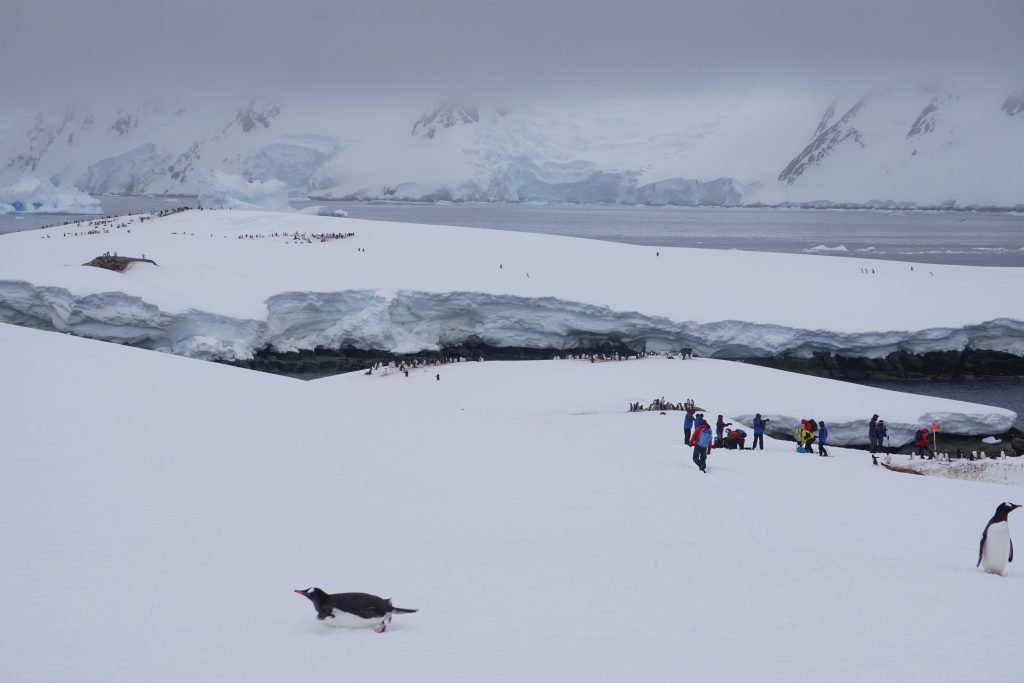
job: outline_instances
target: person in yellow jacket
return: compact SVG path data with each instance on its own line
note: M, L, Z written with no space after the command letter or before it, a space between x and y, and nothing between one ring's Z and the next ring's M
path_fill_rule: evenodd
M797 436L798 445L806 451L804 452L814 453L812 445L816 438L814 432L809 429L806 424L802 424L796 428L795 432Z

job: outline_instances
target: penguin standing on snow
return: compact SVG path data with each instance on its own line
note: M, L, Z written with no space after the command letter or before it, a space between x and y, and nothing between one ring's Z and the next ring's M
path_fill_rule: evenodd
M383 633L391 621L392 613L413 613L418 610L393 607L391 599L385 599L374 595L356 592L333 594L329 594L317 587L306 588L293 591L308 598L316 610L318 619L325 620L332 626L351 628L363 628L372 627L376 633Z
M980 544L978 562L976 566L982 566L987 573L1003 575L1008 563L1013 561L1013 547L1009 532L1007 517L1010 512L1022 506L1005 502L998 506L994 515L988 523L983 533Z

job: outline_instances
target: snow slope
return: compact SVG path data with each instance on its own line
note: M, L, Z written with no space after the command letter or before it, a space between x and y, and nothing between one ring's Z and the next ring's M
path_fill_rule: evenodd
M116 228L62 227L0 236L0 320L206 358L244 359L268 345L283 350L346 346L412 352L477 339L496 346L569 349L611 339L646 350L693 348L702 356L729 358L825 352L877 357L901 350L918 352L980 348L1024 355L1024 310L1020 297L991 295L1024 290L1022 269L926 265L814 256L646 247L544 235L263 212L194 211ZM154 259L158 265L137 264L125 274L79 266L105 251ZM295 236L350 232L354 237L309 243Z
M743 203L818 202L906 205L1024 206L1024 170L1019 162L1024 146L1024 121L1013 89L970 83L937 88L908 84L844 93L776 86L734 91L692 91L639 100L524 103L512 108L453 102L437 104L362 101L282 103L256 100L232 105L146 102L140 105L57 108L31 116L0 111L0 182L11 182L26 174L45 176L95 194L198 194L203 171L219 171L257 181L280 180L291 192L319 197L470 201L600 202L663 205L734 205Z
M871 466L865 453L833 448L833 459L798 456L789 444L767 439L765 452L712 452L707 476L696 471L680 442L680 415L625 414L626 401L691 394L713 413L729 414L744 392L714 388L721 363L702 361L467 363L387 377L348 375L310 383L0 324L0 411L7 424L0 492L4 619L0 621L0 678L13 681L320 681L331 679L393 681L615 681L647 679L802 681L1012 680L1020 671L1019 639L1014 624L1024 585L1014 564L1005 578L974 569L980 532L998 503L1022 498L1022 486L904 476ZM421 612L397 617L387 634L326 628L293 589L309 586L378 593ZM776 392L789 401L800 389L777 372ZM935 399L906 397L920 411ZM1020 534L1021 518L1010 517L1011 533Z

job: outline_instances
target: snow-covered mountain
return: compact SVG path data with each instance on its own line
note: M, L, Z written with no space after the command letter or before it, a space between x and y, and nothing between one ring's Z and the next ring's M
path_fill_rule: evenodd
M477 201L546 201L700 205L807 202L1012 206L1024 204L1024 95L1021 91L915 87L875 88L852 97L793 90L667 97L657 102L523 106L508 109L468 103L417 106L357 104L322 106L256 101L239 106L172 106L151 102L133 107L77 108L25 116L0 116L0 185L32 174L96 194L196 194L202 171L221 171L255 180L280 180L296 195L335 198Z

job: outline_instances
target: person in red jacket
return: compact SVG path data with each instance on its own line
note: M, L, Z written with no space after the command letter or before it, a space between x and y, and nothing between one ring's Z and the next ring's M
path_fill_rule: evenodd
M934 459L934 455L928 447L928 439L929 431L927 427L923 427L917 431L915 435L915 445L917 448L917 455L923 458L925 457L925 453L928 452Z
M694 449L692 458L694 462L702 472L706 472L706 463L708 454L712 447L713 435L710 425L704 420L696 430L691 439L691 444Z

